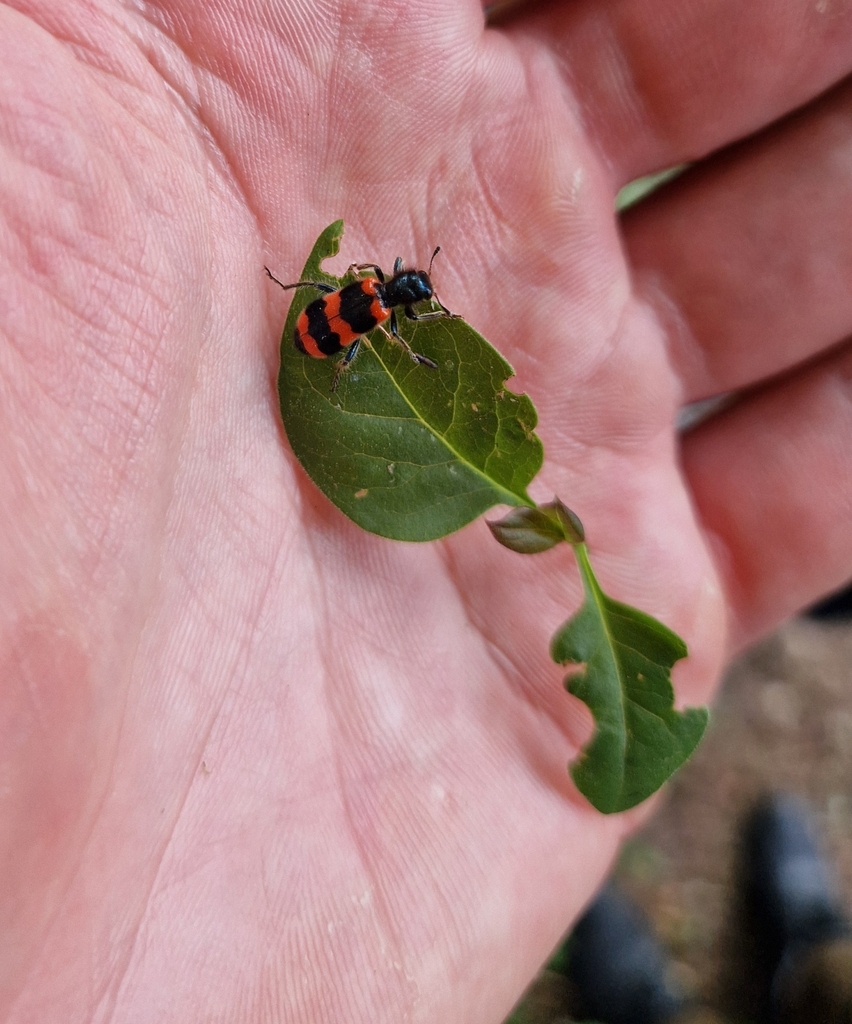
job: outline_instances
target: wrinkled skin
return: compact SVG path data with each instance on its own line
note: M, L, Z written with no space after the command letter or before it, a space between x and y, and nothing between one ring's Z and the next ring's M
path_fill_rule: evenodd
M530 3L486 29L476 0L416 4L390 0L138 0L13 0L0 8L0 666L0 821L2 825L0 1016L4 1023L495 1024L605 875L621 839L645 812L602 818L575 793L564 769L591 727L547 657L548 637L580 600L569 549L526 559L497 547L481 521L442 543L402 546L362 534L315 492L289 453L275 410L277 350L287 302L262 269L293 280L320 229L339 216L348 224L338 269L355 260L421 265L440 242L434 277L440 297L502 349L538 407L547 459L533 496L558 494L584 518L602 585L681 632L692 654L674 673L680 705L707 701L729 654L852 573L850 436L851 90L839 83L852 67L852 7L840 0L625 0ZM618 223L612 212L616 189L640 173L696 159L703 165ZM739 387L744 400L682 439L674 428L681 404Z

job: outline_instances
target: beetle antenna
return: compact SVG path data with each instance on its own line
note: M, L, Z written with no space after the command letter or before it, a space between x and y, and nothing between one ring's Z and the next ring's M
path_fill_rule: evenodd
M429 268L428 272L431 276L432 264L436 255L441 251L441 247L437 246L434 251L430 260Z

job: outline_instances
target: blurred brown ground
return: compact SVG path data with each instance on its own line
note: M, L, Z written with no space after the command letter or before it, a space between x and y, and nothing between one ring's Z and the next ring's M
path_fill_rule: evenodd
M653 821L626 846L617 871L618 881L650 917L657 936L674 960L674 974L681 985L738 1024L758 1020L758 1006L748 933L742 926L738 878L738 838L741 819L763 792L782 789L804 797L810 805L826 851L835 866L840 890L852 913L852 624L796 619L742 656L730 669L714 707L709 731L694 759L677 776ZM534 987L517 1018L527 1024L554 1024L565 1019L570 1006L570 990L562 977L547 972Z

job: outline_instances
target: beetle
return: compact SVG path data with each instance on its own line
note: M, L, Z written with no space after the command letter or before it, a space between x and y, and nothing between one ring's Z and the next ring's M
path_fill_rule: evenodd
M414 350L398 333L396 307L402 307L406 318L415 322L446 318L459 319L459 315L451 312L436 298L430 277L432 264L441 247L437 246L432 255L428 271L405 269L402 258L398 257L394 263L393 274L388 281L380 266L374 263L351 264L346 274L356 274L357 280L340 288L319 281L303 281L284 285L265 267L267 276L285 290L303 287L313 287L323 292L323 296L310 302L299 315L294 332L294 345L301 353L316 359L323 359L346 350L337 367L331 386L332 393L337 389L340 378L358 353L363 335L377 327L388 333L381 325L389 319L390 337L404 348L415 363L437 369L437 363ZM433 300L441 309L417 313L414 305L426 300Z

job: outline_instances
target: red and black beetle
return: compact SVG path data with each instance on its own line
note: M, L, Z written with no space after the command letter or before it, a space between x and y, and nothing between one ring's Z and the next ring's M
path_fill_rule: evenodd
M357 274L359 279L338 289L323 282L303 281L284 285L265 267L268 276L284 290L311 286L326 294L314 300L299 314L294 331L294 344L299 351L313 358L326 358L346 349L334 376L331 391L336 390L341 375L349 366L359 350L362 336L389 320L390 336L406 350L414 362L436 369L437 363L414 350L399 334L395 307L402 306L407 320L423 321L441 318L459 318L458 314L451 313L436 297L430 278L432 263L441 246L433 252L428 271L405 269L401 257L395 260L392 277L387 281L381 268L375 263L352 264L347 272ZM440 306L439 310L417 313L413 307L424 300L432 300ZM359 277L366 271L373 271L369 276Z

